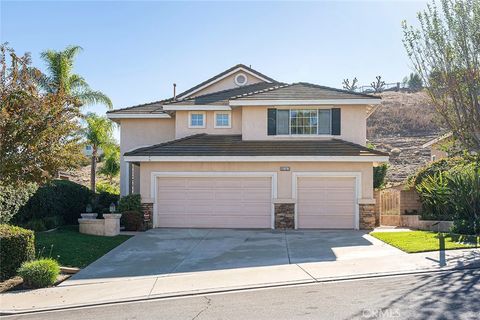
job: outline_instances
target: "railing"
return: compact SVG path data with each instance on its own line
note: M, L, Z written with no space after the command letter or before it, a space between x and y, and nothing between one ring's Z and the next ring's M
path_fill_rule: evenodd
M397 91L409 89L406 85L399 82L394 82L396 83L387 83L383 86L381 90L382 92L387 91ZM364 85L359 87L354 91L358 92L363 93L375 93L375 89L370 85Z

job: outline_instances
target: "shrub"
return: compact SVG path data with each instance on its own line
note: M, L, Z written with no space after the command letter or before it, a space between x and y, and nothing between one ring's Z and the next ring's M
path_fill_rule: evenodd
M53 181L39 188L36 192L20 210L15 219L16 222L22 225L33 219L43 219L48 217L60 216L66 224L78 224L77 220L81 213L85 211L86 206L90 201L92 194L88 188L79 184L65 180L53 180Z
M39 218L34 218L21 225L24 227L24 228L32 230L36 232L40 232L48 230L45 224L43 219Z
M385 163L373 168L373 180L374 188L376 189L381 188L383 187L385 183L385 179L388 167L388 164Z
M458 165L470 162L460 157L455 157L453 158L446 158L435 161L429 164L418 171L414 176L409 179L409 185L414 187L420 184L425 179L430 176L437 174L442 173Z
M120 198L118 194L113 194L106 192L99 192L95 197L95 211L98 213L109 213L109 207L111 203L115 203L117 205Z
M144 218L142 213L138 211L126 211L122 213L121 222L121 223L125 228L125 230L130 231L138 231L142 229L143 227L143 222Z
M436 173L423 179L421 183L416 186L416 190L418 191L422 204L422 219L430 219L451 220L453 217L453 210L450 201L451 193L451 189L448 183L448 178L446 173L440 172L441 173Z
M7 279L15 275L17 270L23 262L31 260L35 258L34 234L31 230L27 230L19 227L4 224L0 224L0 231L0 277L1 280Z
M459 166L452 168L449 172L449 183L451 190L450 204L455 213L454 218L454 224L453 231L458 233L467 234L480 234L480 164L471 164L464 166Z
M132 211L136 211L140 212L142 211L141 206L141 198L140 194L131 194L133 195L129 195L121 197L119 203L118 210L119 212Z
M120 194L120 189L118 185L115 185L110 183L106 181L100 181L96 183L96 191L100 193L108 193L118 195Z
M30 287L35 288L40 288L50 286L54 284L60 272L60 268L58 262L50 258L41 259L27 262L24 262L18 270L18 274L23 278L25 284Z
M19 210L29 199L35 192L37 188L37 184L31 183L27 184L13 186L9 185L4 185L0 184L0 224L7 223L16 215Z

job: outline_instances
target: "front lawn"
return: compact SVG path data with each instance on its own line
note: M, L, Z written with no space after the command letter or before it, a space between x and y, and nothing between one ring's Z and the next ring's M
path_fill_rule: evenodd
M106 237L82 234L78 232L78 226L65 226L50 232L40 232L35 234L35 243L37 255L54 258L63 266L83 268L102 256L128 239L131 236L121 235L113 237Z
M440 240L436 232L424 231L407 231L405 232L373 232L369 234L374 237L402 250L408 253L413 253L431 251L435 251L440 249ZM479 247L480 241L478 237L475 245L475 240L471 236L467 244L464 236L453 236L445 233L445 243L444 250L471 248Z

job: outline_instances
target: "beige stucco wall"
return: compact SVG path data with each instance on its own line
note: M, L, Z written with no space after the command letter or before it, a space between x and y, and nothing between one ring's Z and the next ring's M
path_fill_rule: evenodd
M120 122L120 151L121 155L120 168L121 194L125 195L127 191L126 178L126 164L123 160L123 154L128 151L141 147L156 144L174 139L175 127L175 118L170 119L122 119ZM139 187L137 184L136 189Z
M239 71L209 86L199 91L194 93L192 96L197 96L215 92L234 88L238 87L234 80L236 76L240 73L242 73L246 75L247 79L247 85L258 83L263 81L254 76L242 71Z
M142 202L153 202L151 195L151 173L154 172L250 172L276 172L278 180L277 199L292 199L292 172L361 172L362 199L373 199L373 163L327 162L160 162L144 162L140 164L141 185L140 192L142 196ZM280 171L281 166L286 166L290 167L290 171Z
M244 140L252 140L295 139L325 139L325 136L318 136L314 135L306 137L292 136L267 136L267 111L268 107L262 106L247 106L242 108L242 132ZM340 106L341 110L341 135L337 136L328 136L328 138L332 137L349 141L362 145L366 145L366 106L362 105L349 105L347 106ZM286 108L311 109L317 107L302 106L300 107L284 107ZM323 107L327 109L332 107Z
M206 115L206 128L189 128L189 111L176 111L176 116L175 137L180 138L191 135L196 134L202 133L215 134L242 134L242 113L241 108L234 108L231 112L231 119L232 123L231 128L215 128L215 119L214 117L215 111L205 111Z

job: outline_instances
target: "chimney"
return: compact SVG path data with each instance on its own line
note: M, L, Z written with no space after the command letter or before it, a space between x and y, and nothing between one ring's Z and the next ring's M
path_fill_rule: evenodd
M173 83L173 100L176 100L176 83Z

